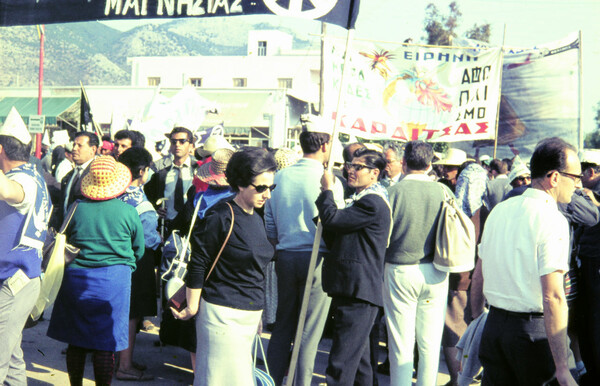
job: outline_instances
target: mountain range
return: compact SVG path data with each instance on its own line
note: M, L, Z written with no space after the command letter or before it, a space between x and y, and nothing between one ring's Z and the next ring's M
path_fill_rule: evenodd
M278 29L294 36L294 49L315 48L319 38L309 38L309 33L318 31L302 26L293 28L265 21L248 21L240 17L233 18L179 19L161 24L146 24L124 31L120 31L99 22L56 24L45 26L44 85L53 86L69 86L78 85L80 81L87 85L130 85L130 68L127 62L128 57L153 56L246 55L248 31L253 30ZM16 27L0 27L0 87L14 86L25 87L38 85L40 41L36 26Z

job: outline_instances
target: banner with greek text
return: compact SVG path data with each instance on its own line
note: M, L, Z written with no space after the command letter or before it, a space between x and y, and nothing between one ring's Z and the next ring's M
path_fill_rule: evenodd
M44 24L100 20L113 20L167 18L223 16L267 14L317 20L338 25L347 29L353 28L358 12L360 0L313 0L309 2L302 0L291 0L284 2L276 0L0 0L0 26Z
M339 131L366 139L422 140L451 142L494 138L500 90L501 58L500 47L474 52L456 48L431 48L398 44L385 47L355 42L350 57L349 79L344 81L342 115ZM344 45L341 41L327 40L324 76L325 88L325 116L335 119L337 100L342 76Z
M503 61L502 94L498 132L497 158L513 157L515 153L519 153L523 159L528 159L539 141L545 138L557 136L577 147L579 138L579 72L578 68L580 43L578 33L573 33L561 40L546 44L542 44L530 49L506 49ZM493 142L483 141L467 145L473 147L479 148L479 153L493 154ZM465 39L455 42L455 44L481 47L483 43Z

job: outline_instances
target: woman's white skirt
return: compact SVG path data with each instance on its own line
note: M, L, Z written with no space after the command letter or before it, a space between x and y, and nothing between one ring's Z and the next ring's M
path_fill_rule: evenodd
M255 385L252 356L252 349L261 315L263 310L255 311L240 310L208 303L201 298L199 311L196 321L197 343L195 376L194 381L194 386L237 385L242 386Z

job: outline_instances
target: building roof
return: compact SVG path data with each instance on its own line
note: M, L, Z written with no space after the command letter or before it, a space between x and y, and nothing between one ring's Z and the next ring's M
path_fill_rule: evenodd
M6 118L12 107L14 106L26 122L29 116L33 115L37 115L38 97L0 97L0 121L3 122ZM78 97L44 97L42 100L42 115L45 115L45 125L55 125L57 121L57 117L75 104L79 102L80 98Z

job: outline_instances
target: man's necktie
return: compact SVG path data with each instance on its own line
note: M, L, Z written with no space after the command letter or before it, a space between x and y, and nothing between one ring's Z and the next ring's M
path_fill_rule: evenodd
M76 167L72 181L71 187L69 193L67 209L75 200L75 198L77 194L77 188L79 181L81 177L81 167L77 166L79 167Z
M184 201L183 182L182 171L180 168L176 168L177 172L178 172L177 177L176 185L174 195L174 208L177 213L180 213L184 208Z

